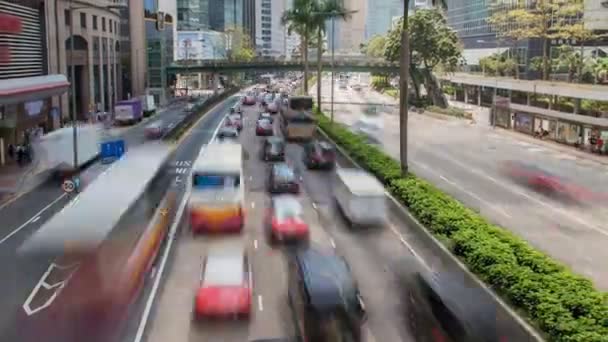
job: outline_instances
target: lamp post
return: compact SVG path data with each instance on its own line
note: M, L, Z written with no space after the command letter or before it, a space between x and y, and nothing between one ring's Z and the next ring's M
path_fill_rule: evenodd
M341 17L356 13L358 11L340 11L335 10L327 12L313 12L314 15L320 15L331 19L331 39L332 43L331 52L331 90L330 94L331 98L331 108L330 121L333 125L334 119L334 99L335 67L334 63L335 51L335 17ZM322 76L318 75L319 79L319 84L322 80ZM321 63L321 61L318 62Z
M70 0L69 8L70 24L70 64L71 68L70 73L71 82L70 86L72 103L71 108L71 117L73 132L73 157L74 169L78 169L78 142L77 135L76 92L75 75L74 56L73 56L75 47L74 46L74 11L76 10L90 8L98 8L110 10L113 9L121 9L127 7L123 5L93 6L94 5L86 6L74 7L74 0Z

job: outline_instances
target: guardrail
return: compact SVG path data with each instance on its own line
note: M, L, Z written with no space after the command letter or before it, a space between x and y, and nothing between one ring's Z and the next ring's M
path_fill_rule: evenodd
M544 342L543 338L527 321L522 318L490 288L478 278L455 256L422 225L402 204L387 191L387 195L390 200L390 210L406 225L397 228L408 232L403 232L408 238L408 242L418 248L413 253L418 252L423 259L432 261L432 266L439 266L437 271L458 275L454 279L462 279L465 286L475 290L480 297L475 299L480 303L493 303L495 309L498 340L525 342ZM322 138L336 147L341 164L350 167L364 169L340 146L327 135L322 129L318 128L318 132Z

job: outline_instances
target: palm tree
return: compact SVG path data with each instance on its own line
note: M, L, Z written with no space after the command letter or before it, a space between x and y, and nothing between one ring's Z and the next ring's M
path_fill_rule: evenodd
M308 57L308 48L310 39L315 29L314 15L312 13L314 12L316 5L316 0L295 0L293 8L284 12L281 19L282 24L287 26L289 35L290 33L295 32L299 34L301 38L301 46L304 59L304 89L308 90L308 76L309 72Z
M321 109L321 95L322 91L321 87L322 71L323 38L323 35L326 30L326 23L330 18L346 20L349 18L350 14L345 9L342 4L342 1L338 0L321 0L320 2L314 1L313 21L317 32L317 104L320 111Z

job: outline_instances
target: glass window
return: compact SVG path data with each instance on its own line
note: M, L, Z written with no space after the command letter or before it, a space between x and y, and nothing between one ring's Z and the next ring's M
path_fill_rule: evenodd
M113 31L113 24L112 19L109 19L109 32L112 33Z
M98 29L98 17L95 15L93 15L93 29L96 30Z
M80 13L80 24L82 28L86 28L87 26L86 13Z
M290 102L290 108L294 110L311 110L313 106L313 102L312 98L302 98L300 99L291 99Z
M218 175L202 174L198 174L193 176L193 186L200 189L218 188L225 187L238 187L240 184L240 175Z
M106 21L104 17L103 16L101 21L102 23L102 31L105 32L106 32Z
M64 15L65 25L68 26L71 24L71 15L70 10L66 9L65 11L64 9Z

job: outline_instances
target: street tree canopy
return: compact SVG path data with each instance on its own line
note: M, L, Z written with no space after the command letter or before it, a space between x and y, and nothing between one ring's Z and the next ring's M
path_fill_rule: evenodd
M448 26L446 18L439 10L433 9L420 9L409 17L410 43L413 64L420 64L431 70L440 64L447 70L453 70L459 65L462 58L462 49L456 32ZM387 34L384 53L385 58L390 61L398 61L400 57L402 23L403 19L401 18L399 23Z
M387 37L379 35L374 35L364 46L363 53L370 57L384 57L384 53Z
M226 29L223 43L227 53L227 59L231 61L240 62L245 62L253 60L255 53L251 40L242 27L237 26Z

